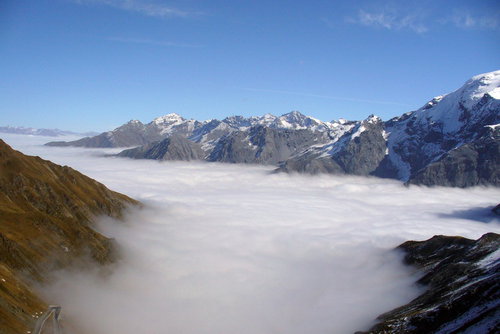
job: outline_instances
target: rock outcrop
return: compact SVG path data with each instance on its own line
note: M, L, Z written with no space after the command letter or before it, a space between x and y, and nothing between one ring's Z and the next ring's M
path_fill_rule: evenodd
M487 233L477 240L472 240L460 237L436 236L426 241L407 241L397 248L405 252L405 262L409 265L415 266L424 274L417 283L428 287L424 293L409 303L382 315L377 319L381 322L368 331L359 333L383 334L402 333L414 334L421 333L439 333L443 334L458 333L498 333L500 329L500 235L492 233Z

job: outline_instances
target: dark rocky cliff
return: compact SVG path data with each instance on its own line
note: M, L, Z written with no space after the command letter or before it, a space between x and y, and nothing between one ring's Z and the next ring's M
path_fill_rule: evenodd
M407 333L411 334L438 333L446 334L455 333L498 333L500 329L500 235L493 233L487 233L477 240L472 240L460 237L436 236L426 241L407 241L397 248L405 252L405 263L415 266L424 274L417 283L428 287L424 293L409 303L382 315L377 319L381 322L367 332L357 333L386 334Z

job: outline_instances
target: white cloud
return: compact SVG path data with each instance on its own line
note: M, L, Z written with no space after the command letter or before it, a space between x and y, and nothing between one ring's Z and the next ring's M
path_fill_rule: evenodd
M417 33L424 33L428 31L427 27L417 15L403 15L393 11L382 11L370 12L363 10L359 10L357 17L346 20L350 23L358 24L370 27L376 27L391 30L409 29Z
M198 12L181 10L177 8L165 5L160 3L140 0L72 0L79 4L89 4L104 5L123 10L137 13L148 16L161 18L180 17L188 17L201 14Z
M270 167L193 163L180 163L104 158L98 154L118 150L42 147L33 144L52 140L0 134L6 142L25 152L71 166L117 190L143 201L148 208L130 213L126 222L101 221L100 228L104 233L115 238L122 247L122 259L111 274L104 277L88 272L61 273L61 280L44 290L50 302L62 304L65 319L75 324L83 333L174 333L199 334L238 333L245 334L278 333L350 333L368 328L377 315L412 299L418 292L409 268L402 265L399 256L389 250L407 239L423 240L437 234L459 235L476 238L486 232L500 232L500 224L478 222L469 213L495 204L500 192L497 188L462 189L405 187L398 182L372 178L329 176L296 176L268 174Z
M441 23L446 24L452 24L459 28L466 29L486 29L490 30L499 28L500 24L500 15L482 15L484 16L475 15L462 11L455 11L453 15L445 19L441 20Z

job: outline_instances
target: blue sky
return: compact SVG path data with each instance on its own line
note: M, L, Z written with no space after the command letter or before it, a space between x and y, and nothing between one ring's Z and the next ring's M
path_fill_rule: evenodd
M496 1L425 0L419 1L346 1L172 0L3 0L0 5L0 125L58 128L77 131L106 131L135 118L147 123L154 118L172 112L200 120L236 115L282 114L297 110L325 121L339 118L362 119L373 113L386 119L417 108L433 97L457 89L473 75L500 69L500 4Z

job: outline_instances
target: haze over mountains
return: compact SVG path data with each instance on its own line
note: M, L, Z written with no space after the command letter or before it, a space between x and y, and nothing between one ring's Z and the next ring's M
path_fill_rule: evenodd
M465 187L483 184L500 185L499 167L500 163L500 70L472 77L460 88L452 93L434 98L419 109L385 121L373 115L362 121L348 121L341 119L336 121L324 122L294 111L278 117L270 114L258 117L231 116L221 120L187 120L175 113L157 118L146 124L133 120L111 131L95 136L69 142L49 142L49 146L117 147L143 146L135 149L123 151L120 155L128 157L163 160L190 160L197 159L215 162L272 164L277 166L279 171L292 172L368 175L397 179L406 182L420 184Z
M93 132L78 133L76 132L68 131L57 129L48 129L27 127L17 126L0 126L0 133L8 133L15 134L32 135L41 136L56 137L73 135L90 136L94 136L99 133Z

